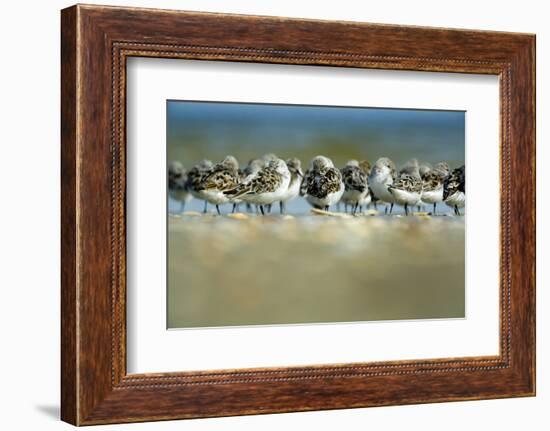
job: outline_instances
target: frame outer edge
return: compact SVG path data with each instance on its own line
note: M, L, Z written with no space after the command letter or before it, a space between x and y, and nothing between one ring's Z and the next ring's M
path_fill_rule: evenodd
M95 122L94 114L105 120L108 107L101 92L105 90L108 66L91 61L89 45L105 58L111 42L133 30L119 23L141 14L147 9L110 9L106 20L102 19L102 7L77 5L62 11L62 91L61 96L62 240L62 290L61 295L62 323L61 418L74 425L129 422L171 419L312 410L479 399L532 395L534 391L534 254L534 205L519 236L527 243L517 248L524 258L516 276L527 275L520 292L515 291L514 301L528 305L521 311L525 320L516 331L514 339L529 352L514 355L514 374L495 371L494 377L504 376L513 387L507 391L481 378L473 384L474 394L468 390L445 397L425 398L413 392L409 398L354 402L333 398L336 384L328 385L321 379L296 388L317 390L316 397L297 406L288 404L289 389L295 386L247 382L244 386L231 384L210 390L209 385L196 385L193 389L121 387L117 378L106 374L107 365L114 366L111 351L107 352L107 330L111 331L113 322L104 317L112 302L102 283L106 280L104 270L102 282L96 285L94 277L85 271L106 266L106 257L97 258L95 245L104 246L104 238L91 241L90 216L96 214L90 199L93 186L100 176L90 175L92 161L105 170L105 161L97 152L106 150L103 140L106 132L93 130L88 121ZM515 143L518 129L528 132L521 141L526 147L512 165L532 168L531 174L511 183L525 186L524 196L519 198L523 203L534 204L534 108L534 82L522 82L517 89L526 111L533 116L512 126ZM503 42L502 54L515 61L515 68L523 73L522 80L534 80L534 37L502 34ZM266 408L249 405L235 397L247 391L261 390L278 396L279 404ZM148 397L177 409L176 414L156 415L147 412ZM204 42L197 35L184 33L173 35L176 40L189 37L191 41ZM421 55L410 70L419 70L425 66ZM103 87L85 79L93 72L97 72L97 80ZM210 393L214 394L213 406L201 404ZM173 31L164 29L160 34L170 40ZM232 16L229 24L246 19ZM196 15L173 11L184 15L192 21ZM236 40L226 49L239 49ZM296 24L305 24L301 20L287 19ZM516 110L520 104L515 100L512 105ZM392 62L388 68L393 69L398 62ZM91 322L99 322L93 328L89 328ZM364 387L363 394L368 396L368 388ZM188 407L186 412L178 411L184 406ZM273 17L263 17L267 20L277 20ZM101 215L107 211L102 206ZM337 61L327 60L330 65ZM421 45L420 51L428 49ZM150 25L142 20L141 25ZM218 58L216 53L210 58Z
M525 89L525 111L531 115L522 115L524 122L523 126L526 140L524 148L526 153L525 170L528 174L525 178L529 185L524 197L526 205L530 206L529 223L526 231L524 259L529 271L529 284L525 286L523 292L526 297L527 307L525 319L528 347L524 350L527 354L526 363L526 374L527 386L526 395L531 396L536 396L536 35L528 35L526 39L526 45L518 62L525 68L525 74L523 78Z
M535 73L536 69L535 36L527 34L511 59L511 100L512 98L510 133L513 143L511 147L511 225L513 226L511 255L512 315L512 342L514 346L511 352L511 361L514 372L514 378L520 396L536 396L536 390L536 260L536 182L535 91Z
M61 331L61 404L60 412L61 420L74 425L79 424L78 357L78 340L77 249L77 218L78 208L77 166L78 76L78 5L61 10L61 172Z
M532 74L531 78L533 85L531 100L532 108L532 141L533 153L531 161L532 177L534 181L534 188L532 196L533 208L532 212L533 234L534 241L533 246L533 267L532 271L533 281L532 303L533 311L533 315L531 320L532 330L532 341L533 345L532 360L532 369L531 373L532 381L532 395L536 396L537 387L536 380L536 330L536 267L537 263L536 258L536 197L536 154L537 150L536 143L536 59L536 35L533 35L530 43L530 55L532 62Z
M530 122L527 126L529 133L529 146L531 150L529 178L532 180L532 190L528 197L532 203L531 216L530 221L532 225L529 233L532 237L532 243L529 248L530 253L529 257L530 261L531 283L529 287L530 311L529 325L530 325L530 366L529 375L530 379L529 392L529 396L536 396L536 289L536 194L536 35L532 35L528 38L527 59L527 63L530 69L530 73L527 77L527 84L530 90L528 102L530 106L531 112Z

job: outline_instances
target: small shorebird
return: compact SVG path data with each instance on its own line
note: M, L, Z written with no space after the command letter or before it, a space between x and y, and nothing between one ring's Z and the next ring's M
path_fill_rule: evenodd
M267 165L270 161L279 160L279 158L273 153L265 153L261 158L265 165ZM265 210L269 213L271 213L272 208L272 204L268 204L266 205L265 206Z
M419 171L421 178L431 170L434 168L427 162L422 162L420 163L419 164ZM410 163L411 161L407 162Z
M421 199L424 204L433 204L433 215L436 215L436 209L437 203L443 202L443 184L446 177L449 173L449 165L445 162L440 162L435 167L424 172L420 171L421 177L422 177L423 187Z
M207 211L207 201L202 191L199 191L200 184L202 179L204 175L212 169L213 165L210 160L204 159L197 164L188 172L186 185L187 189L191 194L194 197L201 200L204 200L204 208L203 212L206 213Z
M299 195L301 183L304 175L301 169L301 161L296 158L291 158L286 161L286 164L290 173L290 181L286 193L280 201L280 213L284 214L286 210L286 203L297 197Z
M371 203L373 200L371 189L370 187L367 187L367 193L363 199L359 202L359 211L361 212L363 211L363 207L369 208ZM370 161L366 160L361 160L359 164L360 169L364 172L367 177L367 184L368 182L368 178L370 174L371 170L371 165Z
M228 154L223 161L213 166L213 168L206 173L201 180L198 190L202 192L206 200L210 203L215 205L218 215L221 215L219 205L234 202L224 194L225 191L233 189L238 185L240 181L239 166L236 158Z
M266 164L271 161L274 161L279 160L279 157L273 153L265 153L261 158L265 163Z
M455 215L460 215L459 208L463 208L465 205L465 165L455 169L446 177L443 186L443 200L449 207L454 208Z
M405 214L409 215L409 206L418 205L421 199L422 189L422 180L420 176L418 163L416 159L412 159L402 168L398 177L389 187L389 191L393 196L396 203L404 206Z
M232 188L225 190L224 193L227 199L238 199L258 205L262 214L265 215L264 206L269 205L281 200L285 195L288 189L291 177L289 170L285 162L280 159L268 161L267 165L249 178Z
M362 160L359 162L359 166L361 169L367 176L370 175L371 170L372 166L369 160Z
M254 177L266 164L265 160L261 159L251 159L243 170L244 178L240 183L246 183ZM246 201L246 207L248 212L252 212L251 203ZM259 210L256 206L256 214Z
M389 190L389 186L393 184L397 176L395 164L389 158L383 157L378 159L372 169L368 179L373 196L378 201L382 201L390 204L390 214L391 214L395 200L394 195Z
M366 173L361 169L357 160L349 160L346 165L341 171L345 189L341 199L345 206L346 211L347 213L347 206L351 205L353 214L355 214L360 204L369 193L368 184L368 178Z
M333 163L329 158L322 156L316 156L311 162L310 167L304 176L304 180L301 187L300 192L313 207L319 209L329 210L330 206L339 202L344 192L345 188L340 171L334 167Z
M182 163L178 161L173 161L169 164L168 171L168 186L169 194L172 198L180 203L180 214L184 211L186 202L187 203L194 198L187 188L187 180L188 174Z
M244 182L246 182L247 178L250 178L258 172L264 167L265 167L266 163L264 160L260 159L251 159L243 170L245 177L243 181Z
M419 169L420 177L423 178L429 171L433 169L432 165L430 163L426 162L423 162L419 163ZM423 202L421 198L420 200L417 204L417 211L419 211L423 210L425 202Z

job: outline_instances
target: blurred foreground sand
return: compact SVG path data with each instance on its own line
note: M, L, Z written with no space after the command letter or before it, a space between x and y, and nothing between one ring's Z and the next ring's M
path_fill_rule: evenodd
M333 322L464 317L465 267L465 226L463 217L368 217L330 217L319 215L293 216L260 216L244 214L218 216L187 213L182 216L168 216L168 328L271 324Z

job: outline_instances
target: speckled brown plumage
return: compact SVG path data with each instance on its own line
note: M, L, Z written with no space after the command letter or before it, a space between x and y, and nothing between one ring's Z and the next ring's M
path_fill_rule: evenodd
M208 160L204 160L189 170L187 175L186 188L192 191L198 191L200 187L201 182L203 178L209 171L212 167L212 163Z
M246 183L240 184L228 189L226 194L234 197L238 197L250 193L256 194L273 192L282 184L282 177L276 171L274 167L268 165L257 173L252 179Z
M364 192L368 187L368 181L367 174L358 166L351 166L347 165L342 170L342 179L347 190L354 190L360 192Z
M217 164L201 178L200 184L198 190L203 190L208 191L213 190L224 191L233 189L241 182L241 175L236 161L232 156L228 156L221 162Z
M445 200L452 195L457 192L461 192L465 193L465 167L464 165L460 167L453 170L447 177L444 182L443 200Z
M423 184L421 178L417 176L407 173L403 173L399 175L399 176L393 184L389 186L390 191L393 189L398 189L403 190L409 192L413 192L420 193L423 188Z
M307 194L319 198L325 198L331 193L336 193L340 189L342 181L342 174L338 169L331 167L316 172L311 170L308 180L306 190Z

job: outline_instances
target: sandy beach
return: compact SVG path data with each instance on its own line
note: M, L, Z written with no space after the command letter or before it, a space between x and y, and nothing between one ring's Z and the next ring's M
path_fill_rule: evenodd
M356 217L342 214L285 216L275 215L263 217L245 213L219 216L192 211L168 218L168 328L362 321L464 317L465 269L464 243L465 233L464 217L415 215L408 217L363 215Z

